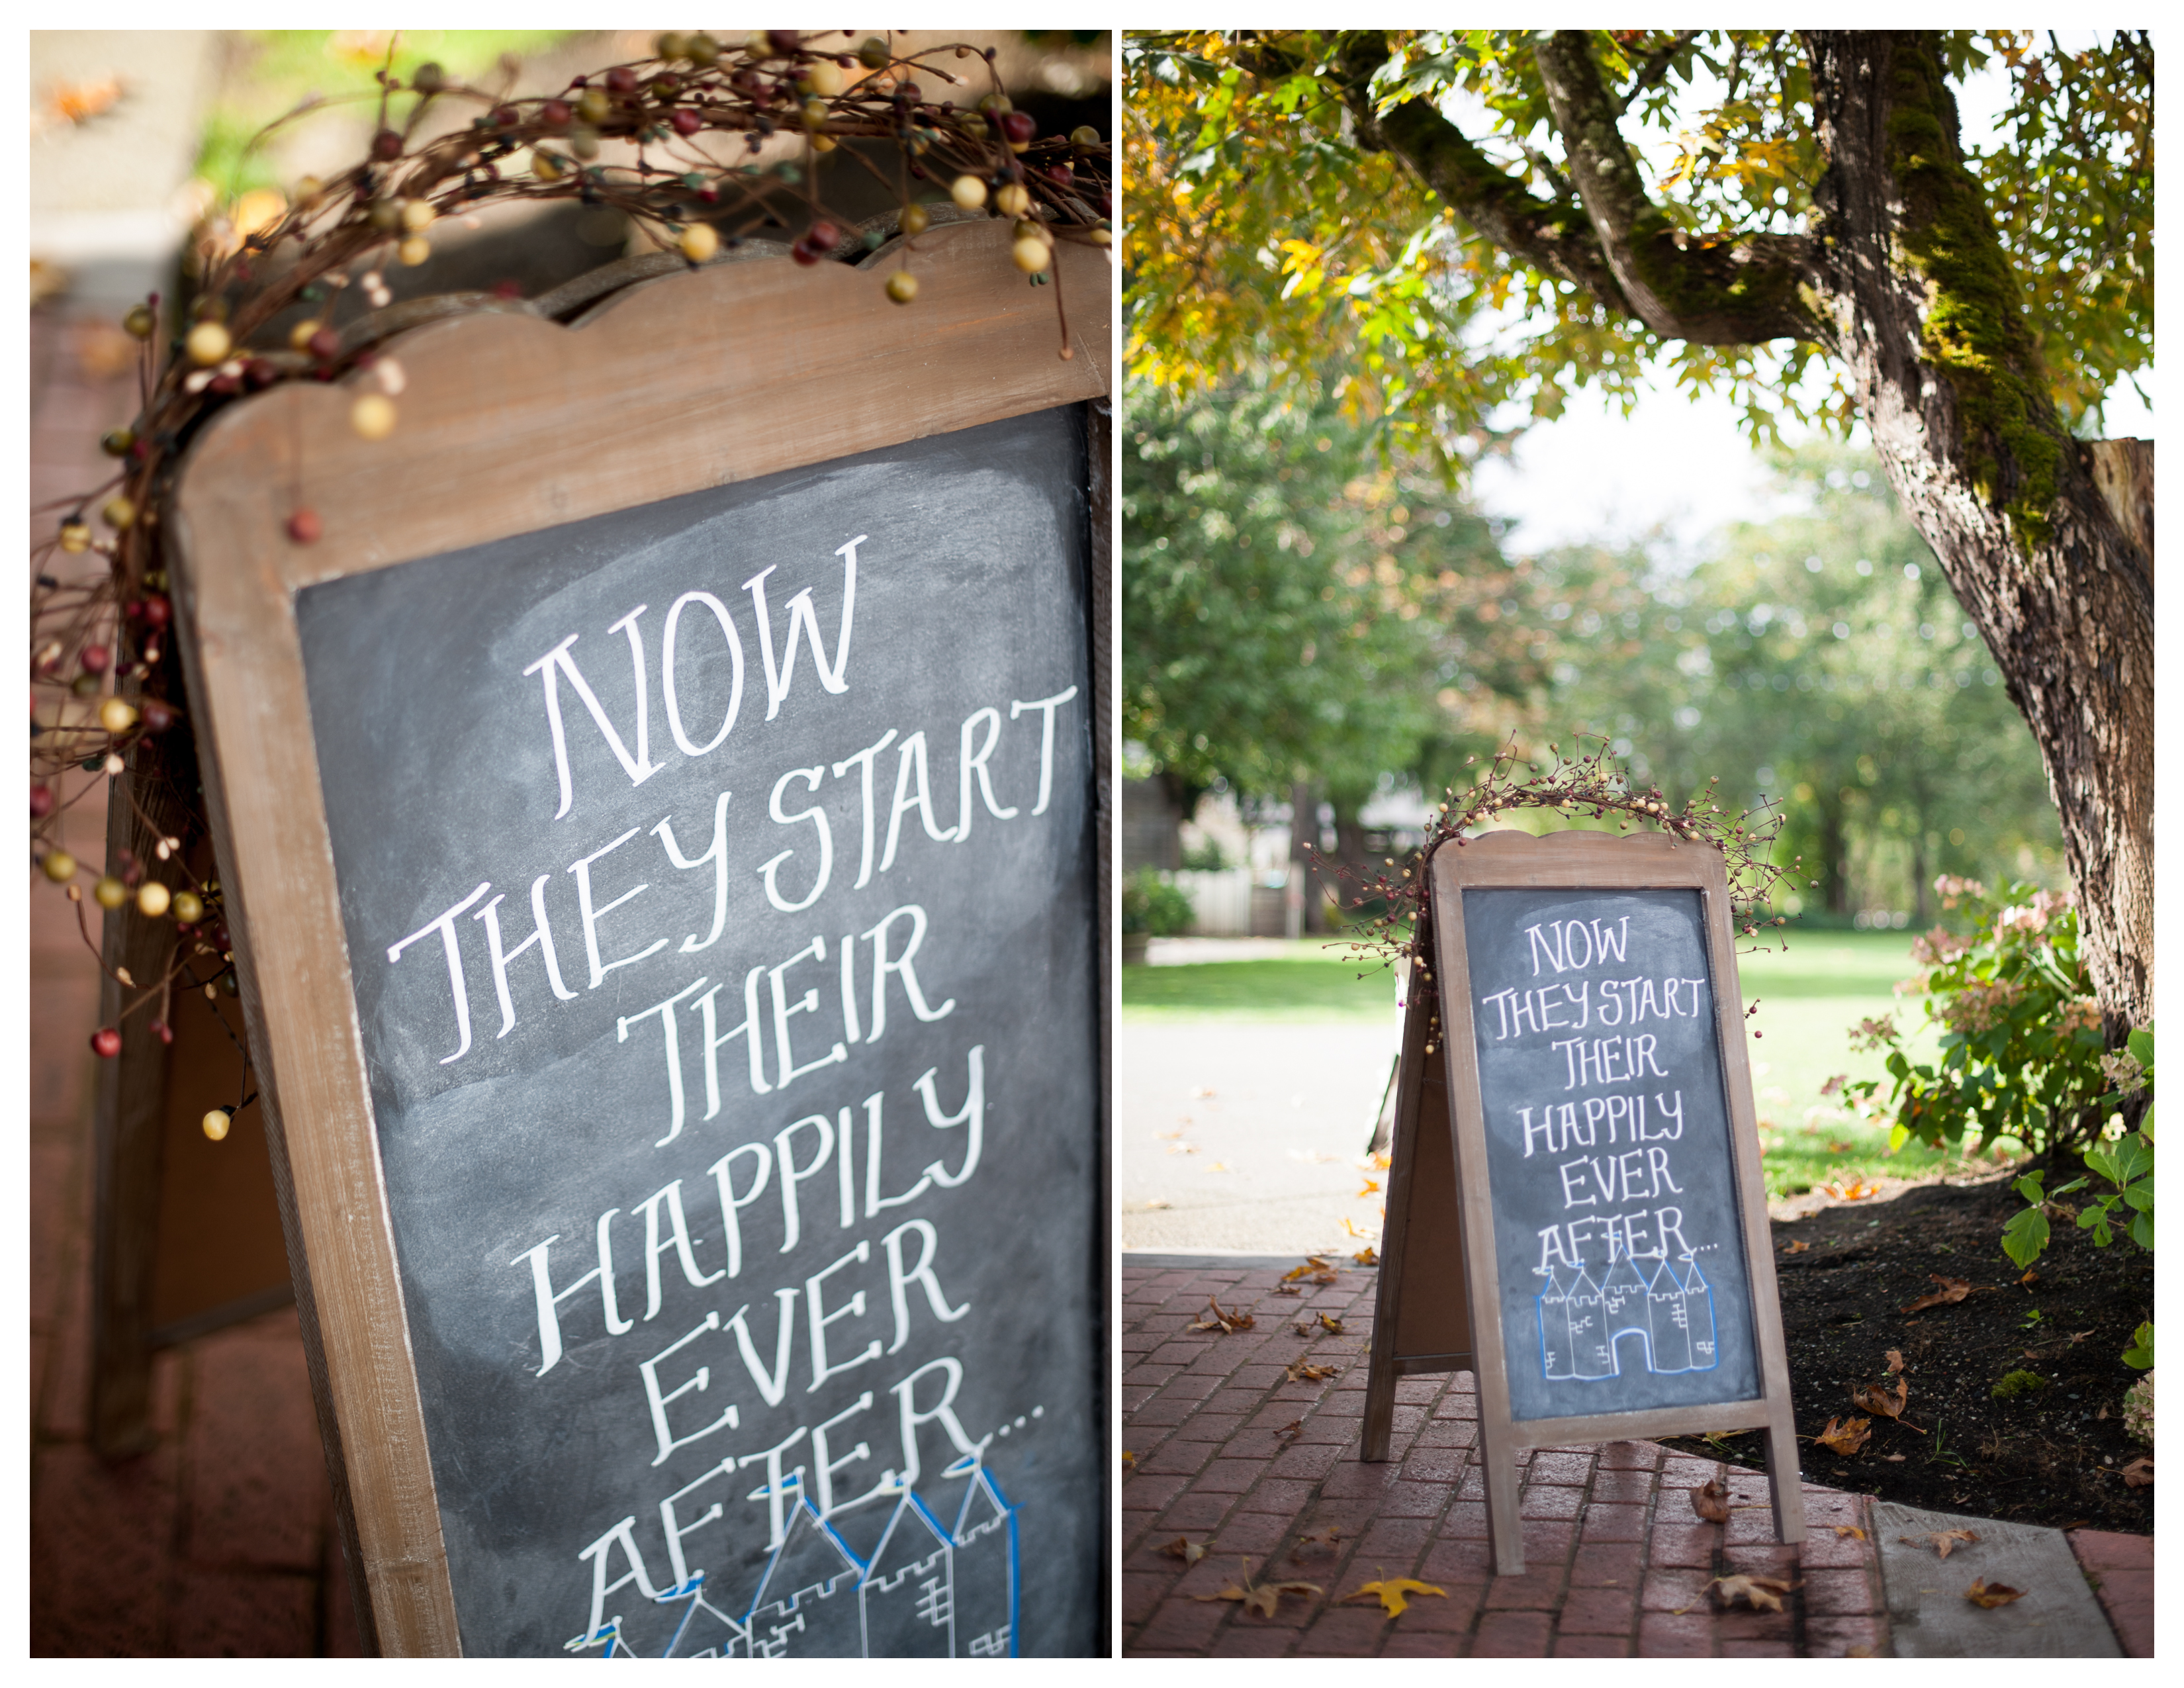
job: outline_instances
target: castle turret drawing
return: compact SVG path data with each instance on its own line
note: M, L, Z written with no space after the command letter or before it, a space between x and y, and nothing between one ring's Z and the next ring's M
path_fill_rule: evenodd
M905 1490L900 1500L873 1553L858 1591L865 1657L949 1657L956 1655L954 1539L950 1529L917 1495Z
M1646 1373L1661 1375L1713 1369L1718 1357L1711 1287L1694 1259L1661 1259L1649 1270L1625 1254L1613 1261L1597 1283L1585 1264L1553 1269L1537 1298L1543 1376L1550 1381L1592 1381L1621 1375L1619 1343L1627 1335L1639 1338Z
M768 1560L744 1620L753 1657L855 1657L865 1656L856 1591L866 1568L838 1533L820 1516L799 1483L794 1490L783 1540Z

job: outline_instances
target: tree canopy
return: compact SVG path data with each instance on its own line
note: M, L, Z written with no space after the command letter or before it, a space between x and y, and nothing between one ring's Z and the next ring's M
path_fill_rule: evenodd
M1756 436L1773 438L1788 419L1850 421L1852 394L1795 299L1756 282L1769 248L1809 238L1826 172L1806 42L1786 31L1594 32L1589 39L1611 120L1636 142L1655 191L1637 220L1658 217L1662 240L1696 256L1756 276L1709 335L1659 331L1579 231L1586 215L1542 55L1546 39L1522 31L1143 34L1126 37L1123 145L1131 187L1123 253L1130 307L1127 359L1132 374L1181 393L1199 393L1243 367L1321 385L1354 417L1382 417L1417 447L1470 451L1517 414L1551 419L1576 387L1592 384L1627 404L1655 377L1730 390ZM2012 90L1991 144L1964 152L2016 284L2016 304L2064 419L2081 432L2096 428L2103 394L2153 363L2153 53L2143 31L2074 52L2031 31L1954 31L1939 37L1948 75L1997 64Z

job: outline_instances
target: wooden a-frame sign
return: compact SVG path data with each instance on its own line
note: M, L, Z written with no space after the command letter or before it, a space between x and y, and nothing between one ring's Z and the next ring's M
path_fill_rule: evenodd
M1720 853L1663 836L1569 832L1539 838L1506 829L1439 847L1427 866L1428 963L1413 967L1400 1061L1397 1107L1362 1446L1367 1462L1388 1458L1399 1377L1469 1369L1475 1375L1490 1542L1498 1574L1524 1570L1517 1457L1522 1449L1758 1428L1765 1432L1774 1528L1786 1544L1806 1533L1789 1385L1738 992L1730 897Z
M1050 286L1032 287L1010 261L1006 221L938 222L907 256L922 287L906 309L882 290L901 247L808 270L763 244L631 287L566 324L489 306L398 336L381 351L407 378L392 437L357 439L349 386L289 385L230 407L196 441L173 507L181 643L314 1391L366 1650L392 1654L1007 1655L1104 1646L1106 994L1110 260L1064 240ZM298 545L285 526L298 504L316 509L324 538Z

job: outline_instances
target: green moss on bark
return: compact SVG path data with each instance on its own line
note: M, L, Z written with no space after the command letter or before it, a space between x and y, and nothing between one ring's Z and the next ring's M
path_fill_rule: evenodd
M1956 396L1970 473L1980 496L2002 510L2022 547L2042 543L2051 532L2064 445L2036 347L2024 321L2020 292L1978 183L1962 163L1943 116L1949 97L1938 58L1925 45L1904 38L1893 55L1888 133L1890 167L1906 203L1899 248L1926 286L1929 297L1921 338L1928 359L1944 374Z

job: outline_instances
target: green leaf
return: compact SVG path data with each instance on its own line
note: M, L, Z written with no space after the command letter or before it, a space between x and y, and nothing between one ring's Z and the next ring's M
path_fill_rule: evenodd
M2120 1356L2126 1364L2141 1371L2152 1369L2154 1362L2153 1325L2150 1321L2141 1324L2133 1334L2132 1345Z
M2046 1199L2042 1188L2045 1171L2036 1171L2020 1177L2014 1181L2014 1187L2022 1198L2029 1203L2037 1205Z
M2126 1045L2130 1053L2150 1075L2153 1065L2154 1050L2151 1025L2146 1028L2133 1030L2128 1035Z
M2006 1254L2021 1269L2029 1267L2048 1247L2051 1229L2043 1211L2036 1205L2014 1216L2003 1228L2003 1246Z

